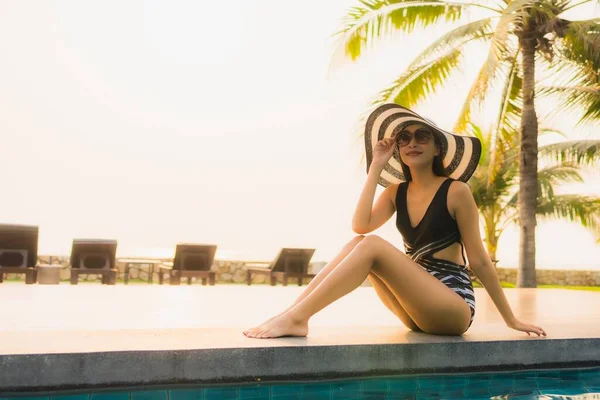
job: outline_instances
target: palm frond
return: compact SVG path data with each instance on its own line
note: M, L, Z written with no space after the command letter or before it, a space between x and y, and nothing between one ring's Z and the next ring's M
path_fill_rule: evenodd
M492 136L490 132L483 133L479 127L472 125L470 130L475 136L479 138L482 144L482 155L479 167L469 182L478 205L482 210L491 209L491 214L496 214L496 210L503 205L504 201L511 193L517 181L518 175L518 169L512 165L505 162L503 158L499 157L493 159L497 166L495 173L490 178L490 165L492 158L490 149Z
M600 239L600 197L572 195L557 195L551 201L545 202L539 202L536 211L537 215L544 219L559 219L573 222L577 222L592 232L596 237Z
M600 81L598 86L548 86L540 88L539 95L558 95L560 103L560 109L568 111L578 112L579 123L600 123Z
M374 45L377 40L391 36L395 32L411 33L417 27L422 27L434 24L441 20L449 22L458 20L466 8L479 6L477 4L453 2L440 0L427 1L411 0L359 0L361 5L351 8L342 22L343 28L335 34L339 39L338 46L334 53L334 59L341 58L341 55L348 57L352 60L356 60L368 46Z
M550 202L555 196L555 187L565 183L582 182L582 179L576 166L564 163L564 164L551 166L538 171L538 201ZM518 205L519 192L515 192L507 203L507 208L516 208Z
M488 39L494 34L491 28L492 17L488 17L462 25L450 31L443 35L435 41L417 56L409 65L408 69L412 69L427 63L432 58L437 56L441 53L446 53L450 49L455 49L463 46L475 40Z
M577 168L572 165L561 164L544 168L538 171L538 200L545 200L550 201L555 195L555 188L566 183L582 182L583 180Z
M515 154L519 144L519 140L518 129L522 113L522 79L517 58L518 54L515 54L513 58L509 60L509 69L505 81L500 104L500 111L498 115L497 121L492 130L491 147L492 157L489 174L490 184L495 179L495 175L503 168L508 158Z
M600 37L600 18L581 21L570 21L567 26L566 30L560 41L560 48L562 57L588 67L593 71L598 71L600 68Z
M569 2L568 6L566 7L565 8L563 11L567 11L574 8L578 7L578 6L592 2L599 1L597 0L578 0L580 1L575 1Z
M503 11L499 21L494 31L494 35L491 39L491 45L487 60L487 64L490 71L489 74L493 77L493 71L499 67L499 63L503 60L504 55L506 55L511 31L514 27L520 25L524 19L528 16L528 10L536 4L539 0L514 0L509 3Z
M600 140L571 140L544 146L539 148L539 158L563 165L569 164L577 167L588 166L593 166L600 162Z
M407 71L398 78L388 87L379 93L373 101L372 104L376 106L383 103L394 102L409 107L414 107L417 103L433 93L446 82L451 72L459 65L461 53L460 49L451 49L450 51L440 56L427 65L422 65Z
M517 0L510 3L503 11L498 23L494 29L494 33L490 39L491 43L487 58L483 64L474 83L471 88L455 124L454 129L459 132L463 131L471 120L472 111L481 104L486 95L491 84L501 70L504 63L508 63L507 70L507 77L511 76L512 67L516 62L518 47L516 46L511 47L511 29L520 23L526 15L526 8L532 6L536 0ZM507 82L508 78L503 82Z
M540 136L542 136L548 134L555 134L563 137L566 138L566 134L563 132L557 129L543 126L539 126L538 131Z

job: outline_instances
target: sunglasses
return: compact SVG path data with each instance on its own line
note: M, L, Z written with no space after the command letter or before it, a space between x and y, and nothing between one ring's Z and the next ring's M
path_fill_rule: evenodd
M408 145L412 140L413 136L418 144L426 144L430 142L433 138L433 133L431 130L423 128L419 128L413 134L408 131L402 131L397 134L395 138L396 143L399 147L403 147Z

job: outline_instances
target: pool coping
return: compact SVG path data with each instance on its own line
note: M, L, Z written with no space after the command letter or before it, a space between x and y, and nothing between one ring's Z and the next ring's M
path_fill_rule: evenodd
M270 383L294 380L321 380L360 377L377 377L401 375L499 371L600 366L600 338L532 339L527 340L455 341L428 343L334 345L199 349L181 350L89 352L50 354L22 354L0 355L0 394L22 395L40 392L54 392L109 388L113 389L154 388L178 385L209 385Z

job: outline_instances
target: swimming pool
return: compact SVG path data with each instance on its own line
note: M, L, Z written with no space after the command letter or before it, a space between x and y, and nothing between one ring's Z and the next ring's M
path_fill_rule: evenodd
M417 375L316 382L296 382L272 384L233 385L206 387L174 387L148 390L114 391L94 391L82 393L49 393L26 397L20 396L4 396L3 400L21 399L38 400L190 400L235 399L275 399L279 400L296 399L449 399L506 399L563 399L567 398L586 399L600 399L600 367L583 369L541 370L517 372L502 372L459 374Z

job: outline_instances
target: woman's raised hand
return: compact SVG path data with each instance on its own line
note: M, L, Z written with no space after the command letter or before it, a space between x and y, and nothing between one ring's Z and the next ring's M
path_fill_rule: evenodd
M373 155L372 166L378 167L383 169L384 167L392 156L396 145L394 135L392 137L384 139L378 141L374 148Z

